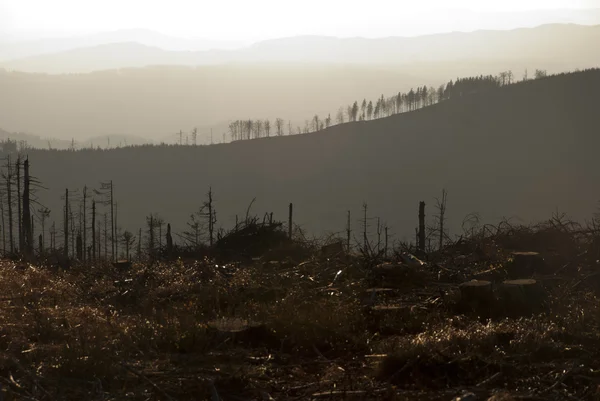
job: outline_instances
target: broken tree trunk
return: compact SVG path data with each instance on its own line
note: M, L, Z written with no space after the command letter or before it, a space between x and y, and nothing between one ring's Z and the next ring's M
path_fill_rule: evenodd
M507 265L507 272L510 279L531 278L535 273L539 273L544 268L544 261L540 254L536 252L512 252L513 261Z
M418 241L418 251L422 257L425 253L425 238L426 240L425 231L425 202L421 201L419 204L419 218Z
M533 279L520 279L518 280L510 280L504 281L500 287L499 296L500 300L505 311L509 316L521 316L526 315L538 310L542 306L544 292L542 287Z
M460 302L460 306L466 310L479 313L480 312L488 312L493 304L494 300L492 285L491 281L479 280L472 280L459 285L461 297Z

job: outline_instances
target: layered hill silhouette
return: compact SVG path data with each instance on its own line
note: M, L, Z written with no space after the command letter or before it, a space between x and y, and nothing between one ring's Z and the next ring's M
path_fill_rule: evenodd
M75 141L82 143L92 137L105 137L109 135L131 135L159 141L176 138L175 133L181 130L188 132L194 127L199 127L200 143L209 143L210 128L214 126L214 137L220 141L223 133L227 131L228 121L238 118L284 119L287 123L291 119L294 129L318 113L323 119L330 112L333 119L338 108L363 96L372 98L409 90L409 85L429 81L394 69L359 66L338 66L279 64L275 65L240 65L193 67L155 67L106 71L87 74L57 75L0 72L0 122L3 129L13 132L26 131L37 135Z
M355 101L393 95L419 85L437 86L459 76L487 75L512 70L516 80L538 68L552 73L600 65L600 26L555 25L508 31L481 31L470 33L453 33L410 38L344 39L325 37L300 37L261 42L248 48L233 51L195 52L168 51L131 42L110 44L41 56L45 60L55 60L69 71L85 71L98 68L112 68L101 72L55 75L0 71L0 120L2 128L12 132L24 132L82 143L93 137L130 136L145 138L152 142L175 142L177 132L199 127L199 143L210 143L210 131L219 142L230 121L238 119L269 119L282 118L295 129L318 114L322 120L329 114L334 118L338 109ZM21 66L23 70L46 71L45 67L29 69L31 59ZM121 68L126 65L138 66L163 63L161 67Z
M51 218L60 226L62 211L61 195L65 188L97 187L100 181L114 180L120 226L134 231L143 226L147 215L158 212L178 232L184 230L190 215L197 210L212 186L219 227L232 227L237 214L242 219L252 199L256 198L250 213L273 212L276 219L286 219L288 203L294 202L296 222L313 235L344 230L347 210L352 210L354 230L360 230L359 215L363 202L368 203L370 217L379 217L390 226L395 239L412 239L417 221L418 201L427 201L427 219L432 221L434 199L444 187L448 192L448 224L452 234L459 233L463 216L478 211L485 222L492 223L504 217L520 218L525 222L548 218L558 209L578 219L589 217L600 199L600 163L596 155L600 142L600 118L595 100L600 89L600 69L581 72L533 80L469 95L415 111L376 120L341 124L317 133L242 141L215 146L145 146L102 151L85 150L76 152L35 150L29 152L32 172L49 190L38 192L39 200L52 209Z
M0 63L0 67L10 70L44 73L82 73L108 69L142 67L156 65L196 66L235 63L322 63L379 65L386 64L409 64L417 62L497 61L520 61L526 64L568 62L563 68L588 67L598 64L600 57L600 52L594 44L600 42L600 26L589 26L570 24L549 24L531 28L521 28L512 30L480 31L465 33L458 32L410 37L368 38L341 38L318 36L303 36L263 41L248 47L233 50L169 51L154 45L148 45L151 41L140 42L131 40L117 43L111 41L64 51L35 55Z

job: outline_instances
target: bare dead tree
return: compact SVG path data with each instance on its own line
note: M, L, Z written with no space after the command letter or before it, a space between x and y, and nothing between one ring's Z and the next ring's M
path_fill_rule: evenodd
M384 228L385 232L385 244L384 253L384 257L387 258L388 254L388 247L389 235L388 230L389 228L386 224Z
M380 250L380 249L381 240L382 228L379 216L378 218L377 216L377 252L381 251Z
M92 261L94 261L95 263L96 257L96 203L94 199L92 201L92 220L91 224L92 236Z
M63 207L64 214L63 219L64 224L63 228L64 236L64 241L63 254L66 259L70 258L69 257L69 228L70 230L69 223L69 190L65 188L65 203Z
M291 203L289 204L288 223L288 237L291 241L292 240L293 228L293 203Z
M18 251L22 252L24 248L24 244L22 214L21 191L21 157L22 156L18 155L15 165L16 180L17 192L17 214L18 236L18 242L19 246Z
M165 224L165 223L164 219L157 214L155 217L155 224L158 229L158 248L162 250L162 230Z
M114 245L114 261L117 261L118 257L118 248L119 240L118 242L119 237L117 221L118 211L118 203L115 202L114 207L114 221L113 223L114 227L114 231L113 235L115 236Z
M142 234L142 228L139 228L138 242L138 246L137 253L138 261L141 261L142 259L142 240L141 242Z
M83 240L83 246L84 252L83 261L85 262L86 255L87 249L87 211L86 205L87 199L87 186L84 186L83 191L83 210L82 214L83 218L83 227L82 231L83 235L82 242Z
M280 118L277 118L275 121L276 133L277 136L282 136L283 134L283 128L284 120Z
M6 173L2 173L6 184L7 202L7 206L9 229L9 235L10 253L14 254L15 250L13 224L13 214L12 189L13 175L12 171L12 167L10 159L10 155L8 155L7 160L6 169Z
M121 236L121 241L125 248L125 252L126 260L130 261L130 249L135 243L136 239L134 235L129 231L125 230Z
M438 221L439 239L439 250L441 251L443 247L444 238L446 234L444 228L445 222L445 218L447 199L447 192L444 188L442 191L442 195L441 199L436 198L436 207L438 210L438 215L436 216Z
M426 237L425 228L425 202L421 201L419 204L419 212L418 219L419 217L418 239L417 248L421 253L425 253L425 235Z
M50 230L51 249L53 253L56 252L56 226L55 221L53 221Z
M155 253L156 247L155 249L156 235L156 218L154 214L150 214L150 215L146 217L147 231L147 244L148 254L151 259L155 258Z
M208 194L208 200L205 204L205 206L208 210L207 216L208 220L209 240L209 246L212 247L214 239L214 225L216 222L216 212L213 207L212 189L210 186Z
M6 234L5 219L4 212L5 214L4 203L4 193L0 191L0 212L1 216L2 232L3 255L4 256L6 256Z
M114 262L115 256L115 242L116 238L115 231L114 199L114 188L113 181L111 180L109 181L100 183L101 187L100 190L94 190L95 194L101 196L103 199L99 202L106 206L110 206L111 233L111 258ZM106 243L106 237L105 240Z
M22 226L24 231L23 235L24 243L23 251L25 255L32 257L34 248L33 237L33 232L31 211L30 198L31 200L30 187L30 180L29 161L27 157L23 164L24 170L24 180L23 197Z
M46 219L49 218L50 214L50 210L46 207L41 207L38 211L39 218L41 223L41 235L42 237L40 253L44 254L44 249L46 245L45 238L45 227Z
M166 243L167 245L167 254L170 256L172 256L173 252L173 240L171 232L171 225L167 223Z
M104 259L107 260L108 256L108 216L106 212L104 214Z
M363 227L363 246L365 250L368 249L368 220L367 215L368 207L367 202L363 203L363 223L362 221Z
M347 249L347 252L350 253L351 247L351 212L349 209L347 212L347 223L346 227L347 241L346 245Z

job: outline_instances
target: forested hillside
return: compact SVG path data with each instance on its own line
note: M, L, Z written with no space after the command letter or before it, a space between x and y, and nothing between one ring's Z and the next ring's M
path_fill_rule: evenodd
M144 226L146 216L156 212L178 232L184 231L190 215L198 210L211 186L217 215L217 227L234 225L236 214L241 218L254 197L251 213L273 212L276 219L286 219L288 203L295 203L295 221L312 234L344 230L348 210L352 211L354 229L359 229L359 215L363 202L368 203L370 217L378 216L389 226L396 239L412 239L416 225L418 201L427 201L427 218L432 221L434 199L444 187L448 192L448 222L451 233L458 234L464 215L477 211L485 221L492 223L503 217L518 216L527 221L546 218L558 208L577 218L587 217L593 212L600 197L600 163L596 155L600 139L600 118L595 100L600 84L600 69L522 82L459 96L418 110L369 121L359 121L338 125L310 134L257 139L212 146L149 146L102 150L62 151L30 150L31 171L48 190L38 190L39 201L51 209L50 220L60 227L62 219L62 195L66 187L81 192L84 186L99 188L99 181L114 180L119 226L134 231Z

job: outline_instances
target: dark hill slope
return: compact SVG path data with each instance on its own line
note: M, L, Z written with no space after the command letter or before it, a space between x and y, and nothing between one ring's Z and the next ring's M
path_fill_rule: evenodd
M362 201L368 202L370 216L379 216L392 227L397 239L413 237L419 199L427 201L429 219L433 216L434 197L445 187L449 192L448 214L450 228L456 234L464 216L470 212L479 212L487 223L505 216L518 216L527 221L546 218L558 208L577 218L589 217L600 198L600 161L597 157L600 141L600 116L596 99L600 89L600 71L594 70L521 83L490 92L475 94L420 110L374 121L343 124L319 133L239 142L207 147L146 147L96 151L64 152L39 150L30 152L33 172L52 190L39 195L53 210L53 219L61 220L60 194L66 186L73 188L96 184L101 180L114 179L122 226L134 230L142 225L147 214L157 211L178 230L183 229L189 214L195 211L212 184L220 224L228 226L234 222L236 213L243 216L251 198L258 197L252 211L262 213L273 210L276 218L285 219L288 202L295 202L297 221L311 232L342 231L348 210L353 210L355 229L359 230L358 218Z

